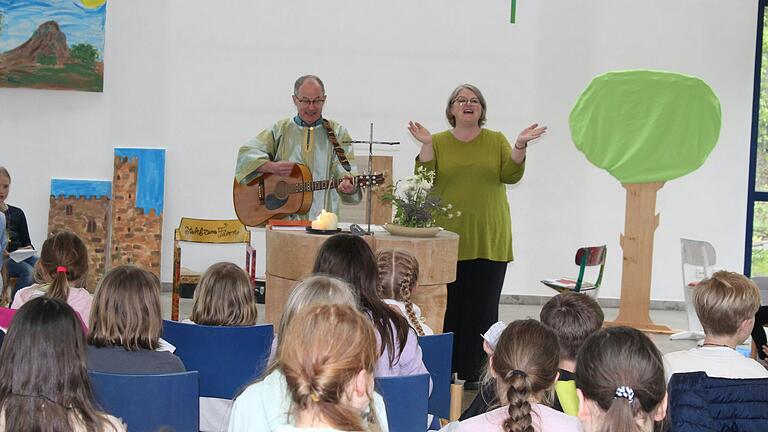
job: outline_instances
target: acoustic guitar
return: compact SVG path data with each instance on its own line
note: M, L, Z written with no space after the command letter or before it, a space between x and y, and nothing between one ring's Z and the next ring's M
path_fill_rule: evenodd
M272 218L280 218L290 214L304 214L308 212L312 204L314 191L335 188L344 179L324 180L314 181L310 170L306 165L296 163L290 176L281 176L274 174L266 173L246 184L240 184L235 178L233 186L233 202L238 219L246 226L257 226L265 223ZM383 174L375 173L355 176L350 179L359 187L366 187L383 184L384 180Z

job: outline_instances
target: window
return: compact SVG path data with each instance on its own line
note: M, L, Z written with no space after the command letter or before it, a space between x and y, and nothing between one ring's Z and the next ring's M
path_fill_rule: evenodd
M94 219L95 218L89 217L88 219L86 231L88 233L95 233L97 229L97 225Z
M768 36L765 17L768 5L768 0L760 0L758 10L756 48L756 58L753 109L753 120L751 142L749 179L748 191L745 263L744 274L752 276L768 276Z

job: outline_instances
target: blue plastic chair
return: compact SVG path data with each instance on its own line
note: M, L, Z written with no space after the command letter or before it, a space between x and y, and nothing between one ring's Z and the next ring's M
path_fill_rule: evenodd
M198 371L171 374L149 375L132 375L89 372L92 383L95 402L106 412L121 419L130 431L156 431L162 427L178 431L199 431L199 412Z
M375 378L375 389L384 398L387 414L387 419L390 432L406 432L427 431L427 412L429 389L429 375L425 374L418 375Z
M453 333L445 333L441 334L422 336L418 337L418 343L422 351L422 358L425 366L429 372L432 380L432 392L429 398L428 412L440 418L446 419L450 419L452 351L453 339Z
M232 399L240 387L252 379L261 375L265 369L269 358L273 336L273 325L238 327L207 326L163 320L163 338L176 347L175 353L183 362L187 370L197 370L200 374L200 396L228 399Z

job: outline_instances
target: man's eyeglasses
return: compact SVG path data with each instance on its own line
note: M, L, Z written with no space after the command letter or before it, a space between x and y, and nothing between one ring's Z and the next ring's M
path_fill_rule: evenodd
M319 106L323 105L325 101L325 98L316 99L312 100L306 99L299 99L297 98L298 103L303 107L307 107L312 105Z
M480 100L477 98L468 99L463 97L459 97L454 100L454 104L455 103L461 106L470 105L480 105Z

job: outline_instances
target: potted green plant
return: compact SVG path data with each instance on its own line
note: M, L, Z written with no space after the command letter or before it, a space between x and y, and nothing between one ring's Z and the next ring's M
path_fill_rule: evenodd
M390 190L381 197L384 202L391 202L395 210L392 224L385 224L384 228L394 235L425 237L433 236L443 229L435 225L435 219L439 217L452 218L461 216L461 211L453 211L453 206L449 203L443 203L438 196L432 193L435 175L434 171L419 167L414 175L405 178L390 186Z

